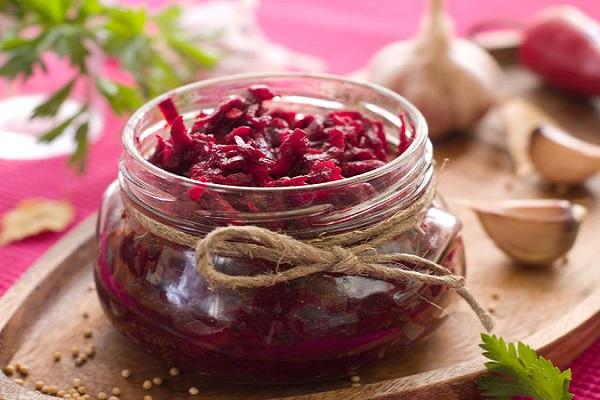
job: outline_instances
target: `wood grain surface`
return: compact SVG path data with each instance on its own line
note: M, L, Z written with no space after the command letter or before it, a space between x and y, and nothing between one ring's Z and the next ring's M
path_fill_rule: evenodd
M50 397L31 391L37 380L63 388L70 387L73 378L80 378L90 394L109 391L116 385L122 390L121 399L142 399L147 393L155 400L192 398L200 400L292 398L296 400L371 399L468 399L478 396L474 379L483 373L483 360L478 347L481 326L466 305L461 302L437 331L406 354L385 359L374 367L361 372L361 387L351 387L350 382L342 380L306 385L276 386L247 386L216 383L187 371L175 378L168 376L168 365L129 343L112 328L102 312L93 288L92 269L94 254L94 219L93 215L45 255L0 299L0 366L20 361L31 369L23 388L0 373L0 399L42 400ZM552 188L535 178L516 178L511 172L511 162L505 151L504 133L497 113L491 112L474 131L436 146L436 159L449 159L440 181L440 190L452 209L463 219L469 285L480 302L493 311L498 324L495 332L511 340L525 340L560 365L565 365L580 353L600 335L600 241L599 177L562 195L588 207L589 214L566 264L544 269L527 269L518 267L494 246L485 235L474 214L463 205L465 201L487 203L497 200L528 197L545 198L557 197ZM535 102L576 135L600 143L600 114L596 105L569 98L544 88L529 74L519 69L510 69L502 89L505 94L520 93ZM93 343L97 349L95 357L78 368L70 355L71 349ZM153 377L163 377L163 384L148 391L142 389L142 382ZM120 378L120 370L127 368L133 373L129 379ZM192 397L186 392L191 385L199 388L199 395ZM54 362L51 354L56 351L62 352L62 361ZM83 333L87 329L94 331L91 338L84 338ZM81 317L84 312L90 314L88 319Z

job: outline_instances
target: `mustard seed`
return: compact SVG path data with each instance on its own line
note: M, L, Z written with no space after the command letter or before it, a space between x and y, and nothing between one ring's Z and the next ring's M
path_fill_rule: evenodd
M93 357L95 354L95 347L92 345L90 345L86 347L84 351L85 355L89 357Z
M71 350L72 357L75 358L78 356L80 351L79 348L75 347L74 346Z
M73 388L76 388L81 385L81 379L77 378L75 378L72 380Z
M162 378L158 377L154 377L152 380L152 382L153 384L158 386L162 384Z
M93 336L93 332L92 331L88 329L89 330L84 331L84 337L87 338L91 338Z
M88 394L86 394L82 396L81 399L84 400L91 400L91 396Z
M54 385L52 385L48 387L48 394L52 395L56 395L58 391L58 387Z
M169 374L172 376L178 376L180 374L180 370L178 368L174 367L172 367L171 369L170 367Z
M79 386L78 385L77 390L82 395L86 393L86 389L85 386L81 386L83 385Z
M12 376L14 374L15 370L15 368L11 365L7 365L3 370L4 374L7 376Z
M67 399L71 399L71 397L72 399L71 394L67 393L65 393L63 397L63 398Z
M355 388L358 387L362 386L359 382L355 382L354 384L353 382L351 386Z
M40 390L40 392L44 394L48 394L49 392L49 387L44 385Z
M119 387L113 387L112 390L112 394L116 396L119 396L121 393L121 391Z
M112 396L107 400L118 400L120 399L116 396Z
M126 379L130 377L131 375L130 371L127 369L123 369L121 372L121 377L125 378Z
M104 392L99 392L97 395L97 399L100 400L106 400L108 397L106 393Z
M149 395L145 395L143 399L144 400L153 400L153 398Z
M83 312L83 313L82 315L84 319L88 319L89 317L89 313L87 312Z
M59 362L61 360L62 354L59 352L54 352L53 354L53 358L55 362Z
M59 397L64 398L66 394L64 390L58 390L57 394L55 394Z
M27 376L29 373L29 368L24 365L19 365L18 368L18 372L23 376Z
M19 385L23 386L24 382L23 379L14 379L14 382Z
M34 386L36 390L41 390L44 386L44 382L42 381L37 381Z
M356 375L352 375L354 376L351 376L350 380L353 384L354 383L360 382L360 376Z
M152 388L152 382L148 380L145 380L142 385L143 389L148 390Z
M188 391L190 395L194 396L199 394L199 390L195 387L190 387Z

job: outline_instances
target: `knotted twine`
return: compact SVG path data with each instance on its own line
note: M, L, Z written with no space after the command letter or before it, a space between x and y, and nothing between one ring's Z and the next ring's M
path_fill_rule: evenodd
M444 266L420 256L404 253L378 254L377 248L401 234L419 226L426 211L430 208L436 193L435 185L431 184L426 192L410 206L382 221L364 229L306 240L300 240L285 234L254 226L228 226L215 228L204 237L189 234L147 216L125 201L127 213L146 230L159 237L195 249L197 269L210 289L225 288L233 289L266 287L321 273L335 273L386 280L410 280L427 284L442 285L452 289L465 300L478 317L483 327L490 332L493 328L494 322L491 316L476 300L466 287L464 277L453 273ZM280 265L292 265L289 269L247 276L227 274L216 269L213 260L214 255L264 260ZM430 272L421 272L398 267L397 263L426 267Z

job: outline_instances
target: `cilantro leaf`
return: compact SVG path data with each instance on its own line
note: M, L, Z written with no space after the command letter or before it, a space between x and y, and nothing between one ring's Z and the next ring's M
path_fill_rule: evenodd
M512 343L507 343L500 337L493 335L481 334L482 343L480 347L484 350L483 355L490 360L485 365L490 374L482 378L478 382L484 393L489 398L503 400L509 400L516 395L528 396L538 400L571 400L573 395L569 393L569 386L571 378L570 369L563 372L543 357L537 355L532 348L521 342L516 345Z
M34 109L32 113L31 118L43 117L52 116L56 114L59 110L61 106L68 97L69 96L76 81L75 77L64 86L55 93L49 97L46 101L40 104Z

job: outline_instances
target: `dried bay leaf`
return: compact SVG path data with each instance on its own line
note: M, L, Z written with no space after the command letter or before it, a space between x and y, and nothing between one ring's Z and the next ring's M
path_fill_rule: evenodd
M67 201L61 201L33 198L23 200L14 208L6 212L2 217L2 227L0 233L0 246L48 231L55 232L63 231L72 221L74 217L75 211L72 205Z

